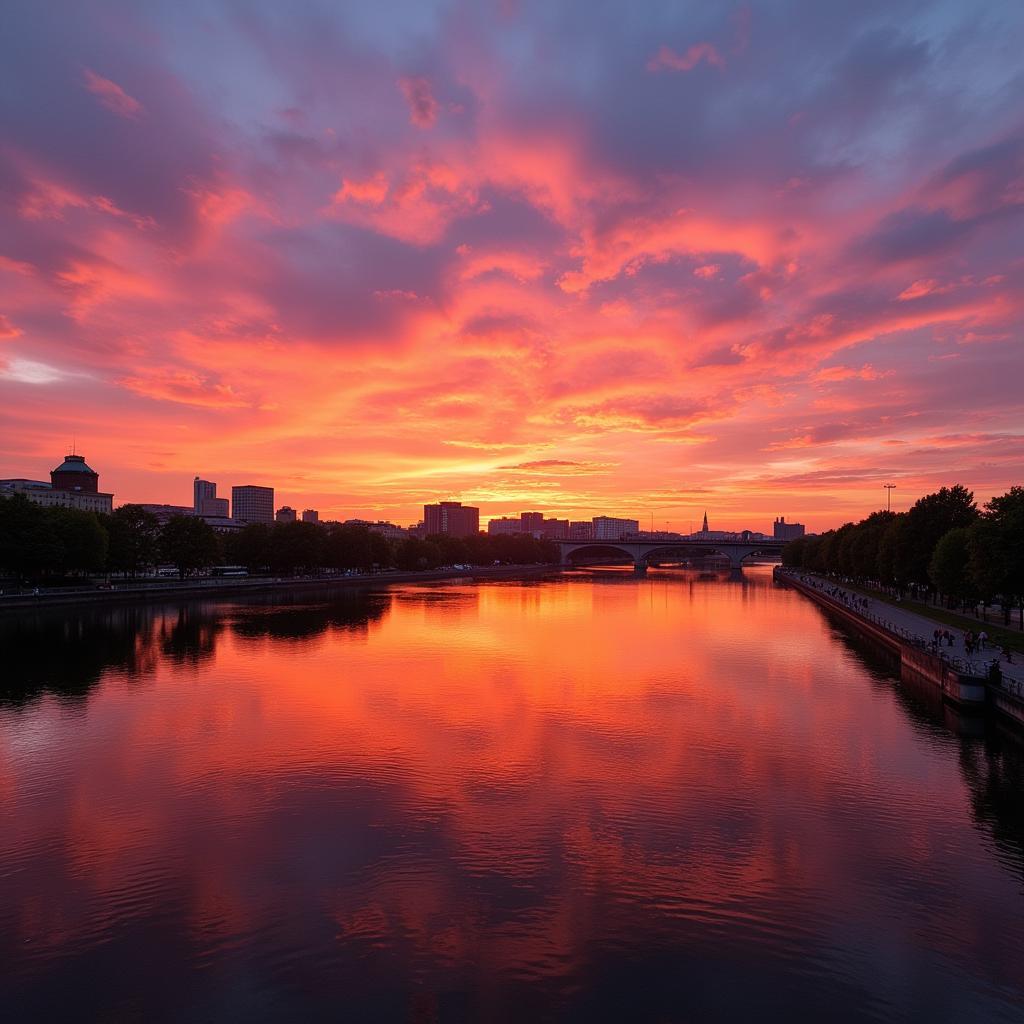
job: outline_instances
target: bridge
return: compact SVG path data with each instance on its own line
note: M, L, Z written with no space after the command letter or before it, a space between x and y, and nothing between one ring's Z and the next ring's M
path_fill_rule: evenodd
M555 542L560 547L562 565L584 565L589 560L606 560L612 557L623 556L632 563L637 574L643 575L651 563L717 554L728 558L732 569L739 569L745 560L755 555L779 556L787 541L771 539L744 539L732 540L696 538L664 539L625 538L618 540L560 540Z

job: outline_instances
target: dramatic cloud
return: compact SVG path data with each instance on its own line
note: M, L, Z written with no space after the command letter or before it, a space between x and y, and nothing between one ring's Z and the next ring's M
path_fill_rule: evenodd
M925 5L906 0L869 8L801 0L721 7L693 2L645 5L642 19L621 5L527 0L498 7L456 0L410 4L208 3L197 13L174 5L15 3L6 8L0 66L0 476L43 476L75 435L119 500L188 501L191 476L275 485L281 504L415 521L423 501L450 496L480 503L485 518L532 508L575 517L618 511L684 526L707 506L715 526L766 528L778 513L821 529L879 506L882 482L897 482L900 502L957 479L985 498L1024 478L1020 381L1024 302L1024 141L1019 102L1021 5Z

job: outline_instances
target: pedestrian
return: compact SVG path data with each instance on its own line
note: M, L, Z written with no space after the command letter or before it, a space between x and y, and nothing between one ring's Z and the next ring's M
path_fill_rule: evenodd
M983 630L979 632L978 637L979 649L983 651L986 649L985 647L988 637L987 632Z

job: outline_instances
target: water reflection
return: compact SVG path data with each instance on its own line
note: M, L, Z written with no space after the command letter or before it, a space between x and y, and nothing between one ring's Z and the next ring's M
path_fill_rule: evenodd
M958 736L896 680L886 659L839 629L799 595L755 572L739 582L664 570L641 580L608 572L540 582L344 591L323 602L294 597L110 612L65 627L73 634L108 633L109 660L87 673L92 696L75 717L61 714L62 670L57 660L0 713L0 955L6 964L0 994L30 1017L199 1019L518 1020L524 1017L608 1020L726 1020L799 1014L810 1019L1013 1020L1022 1011L1020 759L1001 738ZM40 655L57 626L33 620L17 635Z

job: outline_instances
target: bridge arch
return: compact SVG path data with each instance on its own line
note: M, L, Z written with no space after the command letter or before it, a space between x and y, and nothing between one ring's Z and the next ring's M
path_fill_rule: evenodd
M640 554L640 559L646 566L668 556L681 556L687 559L710 555L715 555L728 560L732 568L739 568L751 556L761 553L761 549L752 543L748 545L724 544L719 547L712 544L689 544L682 542L649 547Z
M624 562L636 565L636 554L633 550L610 541L586 541L578 544L565 553L565 559L568 564L574 565L583 564L586 558L622 557Z

